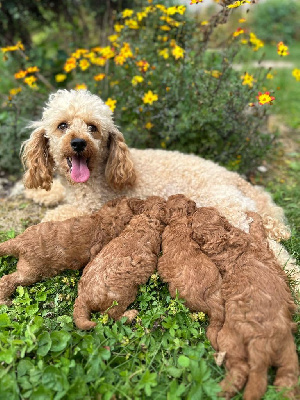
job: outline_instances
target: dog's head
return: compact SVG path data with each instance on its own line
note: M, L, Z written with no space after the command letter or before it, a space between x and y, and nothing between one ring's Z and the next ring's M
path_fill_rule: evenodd
M50 96L43 113L42 119L31 124L31 128L35 128L30 137L22 146L22 158L25 168L24 183L27 188L36 188L40 187L49 190L51 186L54 169L72 184L80 184L88 181L91 177L95 177L100 174L104 174L108 184L115 189L120 189L134 184L136 176L127 145L122 134L114 124L111 110L99 97L84 90L60 90Z

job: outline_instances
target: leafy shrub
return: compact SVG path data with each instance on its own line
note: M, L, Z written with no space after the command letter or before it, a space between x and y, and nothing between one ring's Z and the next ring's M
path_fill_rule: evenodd
M249 109L249 103L255 102L255 95L263 84L266 72L258 70L251 83L245 84L241 78L245 74L234 70L232 66L242 46L239 35L223 39L222 47L213 51L206 49L209 39L216 26L226 21L228 11L224 3L218 13L213 16L207 26L197 25L193 19L186 15L184 6L173 6L168 8L160 4L155 4L135 11L126 9L119 15L114 25L114 33L108 36L109 45L82 49L74 49L66 60L61 52L54 65L43 64L43 71L37 61L40 71L28 72L34 60L34 48L31 53L33 57L31 63L24 57L23 44L19 44L23 68L16 76L24 95L44 99L47 91L59 88L87 88L93 92L100 95L115 112L115 120L125 135L129 145L142 148L148 147L174 149L213 159L230 168L247 174L265 157L272 144L273 137L262 133L267 109L257 105ZM22 97L18 94L11 97L20 110ZM0 162L0 167L9 169L18 162L7 164L7 160ZM17 147L21 141L15 131L12 138ZM4 129L11 133L10 124L6 121ZM7 137L1 137L0 146ZM26 109L28 119L30 110Z
M294 40L300 40L300 28L299 24L300 16L300 6L299 1L293 0L268 0L257 5L257 7L253 8L252 21L253 26L259 37L269 43L284 41L283 42L291 43Z

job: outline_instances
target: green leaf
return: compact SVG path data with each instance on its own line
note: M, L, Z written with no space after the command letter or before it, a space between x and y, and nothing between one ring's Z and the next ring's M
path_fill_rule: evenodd
M47 366L43 372L42 378L42 382L45 387L49 389L51 389L58 392L61 392L68 389L69 386L68 381L66 376L62 371L62 370L53 366Z
M6 313L0 315L0 328L2 328L6 327L11 326L11 321L9 317Z
M171 366L167 368L166 369L167 374L168 374L175 378L179 378L182 374L183 370L175 367L173 366Z
M60 331L53 331L50 335L51 341L52 339L51 351L57 352L61 351L65 349L71 337L71 336L68 332Z
M38 345L37 354L44 357L49 351L51 347L52 343L52 341L49 332L43 332L43 333L39 335L37 339L38 341Z
M13 360L16 352L15 348L11 347L8 349L2 349L0 352L0 361L2 361L8 364L12 363Z
M190 359L187 357L183 355L180 355L178 359L178 365L184 368L187 368L190 364Z

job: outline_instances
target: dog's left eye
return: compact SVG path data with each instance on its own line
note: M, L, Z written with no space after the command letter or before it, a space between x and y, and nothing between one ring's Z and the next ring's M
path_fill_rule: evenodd
M68 128L68 124L64 122L62 124L61 122L58 126L58 130L59 129L63 131L67 129Z
M91 132L96 132L97 131L97 127L94 125L90 125L92 124L88 125L88 131Z

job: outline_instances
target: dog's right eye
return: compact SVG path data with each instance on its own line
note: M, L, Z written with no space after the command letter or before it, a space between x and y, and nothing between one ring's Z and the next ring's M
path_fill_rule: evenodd
M63 131L67 129L68 128L68 124L64 122L62 124L61 122L58 126L58 130L59 129Z

